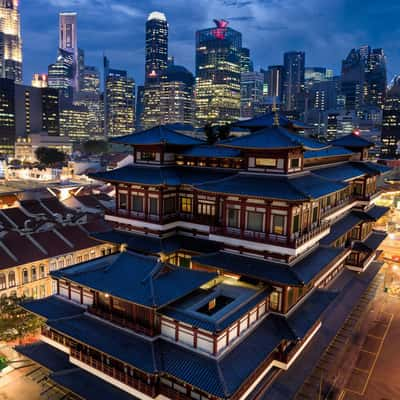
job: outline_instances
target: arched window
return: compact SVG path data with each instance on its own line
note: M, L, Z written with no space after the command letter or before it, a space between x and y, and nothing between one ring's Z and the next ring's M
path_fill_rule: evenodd
M34 265L31 269L31 277L32 281L38 280L37 279L37 271L35 266Z
M24 267L22 274L22 278L23 284L28 283L29 281L28 270L25 268Z
M44 265L40 265L39 268L39 275L40 279L46 278L45 277L45 267Z
M13 287L17 286L16 285L15 273L14 271L10 271L8 275L8 284L10 288Z
M3 273L1 273L0 276L0 289L6 289L6 275Z

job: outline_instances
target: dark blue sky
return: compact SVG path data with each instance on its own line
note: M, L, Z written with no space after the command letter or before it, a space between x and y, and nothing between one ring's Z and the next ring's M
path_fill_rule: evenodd
M194 36L197 29L212 26L212 18L228 18L231 27L242 32L244 45L251 49L253 62L256 68L282 63L282 52L290 50L306 50L306 65L311 66L326 66L339 72L341 61L352 47L368 44L374 47L383 47L388 57L389 80L400 71L400 53L399 30L400 2L396 0L252 0L20 0L24 49L24 80L29 83L33 72L47 72L47 66L55 60L58 43L58 11L77 11L79 46L86 51L86 64L100 66L103 51L110 57L112 66L128 70L138 83L143 82L144 66L144 25L149 12L155 10L163 11L167 16L170 27L170 54L175 56L176 63L184 65L194 71Z

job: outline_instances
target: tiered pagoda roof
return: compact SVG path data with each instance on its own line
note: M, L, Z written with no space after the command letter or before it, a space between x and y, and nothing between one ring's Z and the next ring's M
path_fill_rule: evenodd
M130 145L159 145L164 144L182 146L190 146L199 144L203 143L203 141L175 131L167 126L159 126L146 130L136 133L124 136L111 139L111 143Z
M258 117L233 123L232 126L235 127L253 130L254 131L274 126L275 113L268 113ZM291 120L281 115L279 117L279 125L285 127L292 127L295 129L303 129L307 126L302 122L295 120Z
M373 147L374 145L375 144L363 138L360 135L350 134L337 139L336 139L331 142L333 146L341 146L347 148L362 148Z

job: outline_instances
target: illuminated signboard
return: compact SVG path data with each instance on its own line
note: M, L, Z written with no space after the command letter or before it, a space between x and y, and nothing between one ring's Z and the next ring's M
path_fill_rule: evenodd
M229 22L225 20L214 20L215 23L217 27L214 29L212 31L213 36L217 39L221 40L225 39Z

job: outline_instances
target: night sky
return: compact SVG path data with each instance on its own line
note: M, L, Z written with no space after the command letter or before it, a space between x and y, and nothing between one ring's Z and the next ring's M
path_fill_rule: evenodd
M193 71L195 53L194 36L197 29L213 26L212 20L222 18L229 20L231 27L242 32L244 46L249 47L256 69L273 64L281 64L284 50L306 50L306 66L325 66L340 72L341 61L352 47L368 44L374 47L383 47L388 58L388 80L400 71L400 23L400 2L396 0L247 0L35 0L20 0L24 58L24 81L29 84L33 72L47 72L47 66L55 61L58 43L58 11L78 11L78 35L79 47L85 50L87 65L101 66L103 51L110 58L112 67L128 70L138 83L142 83L144 72L144 28L148 13L157 10L165 13L170 26L169 53L175 56L175 61Z

